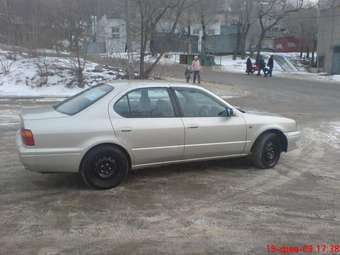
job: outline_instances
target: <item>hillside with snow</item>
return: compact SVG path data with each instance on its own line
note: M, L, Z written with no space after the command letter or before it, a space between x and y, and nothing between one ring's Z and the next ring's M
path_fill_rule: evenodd
M40 56L31 57L27 54L19 54L8 51L0 50L0 97L64 97L71 96L91 86L119 79L126 79L126 74L120 69L107 66L102 66L92 62L81 60L84 63L83 80L82 86L79 85L76 74L76 59L72 57L62 57Z

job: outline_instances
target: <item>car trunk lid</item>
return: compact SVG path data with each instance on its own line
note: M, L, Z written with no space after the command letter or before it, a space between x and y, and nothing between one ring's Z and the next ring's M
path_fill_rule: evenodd
M49 107L44 107L28 109L23 109L21 113L21 116L23 120L36 120L49 119L62 118L68 116L64 114L56 111L52 106L47 106Z

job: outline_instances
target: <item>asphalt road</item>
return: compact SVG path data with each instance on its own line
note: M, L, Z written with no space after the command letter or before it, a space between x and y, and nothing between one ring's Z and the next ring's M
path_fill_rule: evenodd
M285 246L296 246L313 245L314 254L323 254L317 252L317 245L328 244L327 248L340 243L340 134L337 130L340 126L340 84L326 83L277 78L267 79L234 74L215 73L206 70L203 74L204 79L225 84L246 92L247 96L230 99L230 102L248 110L275 112L298 120L303 136L298 150L282 156L280 164L274 170L257 170L246 160L227 160L145 169L130 174L128 180L121 186L111 191L92 191L87 189L76 175L41 175L25 171L19 161L15 150L14 137L18 124L17 111L22 107L50 104L45 102L6 100L0 102L0 254L180 254L280 254L267 252L267 245ZM180 76L174 70L170 75Z

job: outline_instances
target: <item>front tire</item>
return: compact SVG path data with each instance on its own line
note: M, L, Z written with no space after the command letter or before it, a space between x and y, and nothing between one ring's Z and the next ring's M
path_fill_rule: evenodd
M105 145L94 148L86 154L81 165L80 172L81 176L83 180L89 187L97 189L110 189L118 186L126 177L128 173L129 169L129 162L127 157L124 152L117 148L109 145Z
M254 165L258 168L263 169L269 169L274 168L277 164L280 158L282 152L282 148L281 144L280 139L276 134L272 133L268 133L263 135L256 141L253 151L252 157Z

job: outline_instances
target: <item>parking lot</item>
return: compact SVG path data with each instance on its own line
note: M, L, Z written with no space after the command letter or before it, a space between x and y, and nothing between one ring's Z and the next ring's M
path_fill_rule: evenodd
M42 175L25 171L19 161L15 146L15 134L19 126L18 113L21 107L43 106L53 103L40 100L0 100L0 254L208 254L268 254L266 245L299 245L340 244L340 237L340 146L338 129L340 121L339 85L310 84L306 81L296 81L296 89L292 88L294 81L279 79L269 80L229 76L232 83L249 92L246 96L231 98L230 102L249 110L277 112L283 115L297 119L303 134L298 150L283 155L279 165L273 170L256 170L247 159L224 160L145 169L130 173L128 179L118 188L106 191L88 190L77 175ZM301 86L310 86L308 92Z

